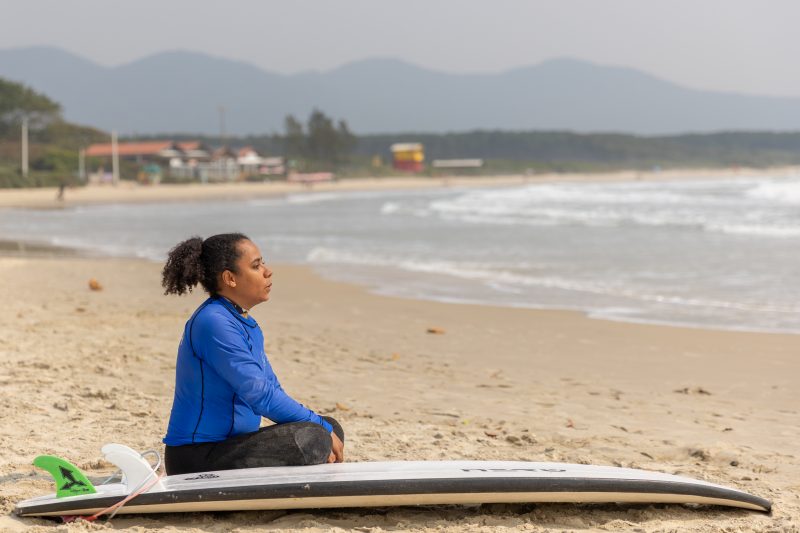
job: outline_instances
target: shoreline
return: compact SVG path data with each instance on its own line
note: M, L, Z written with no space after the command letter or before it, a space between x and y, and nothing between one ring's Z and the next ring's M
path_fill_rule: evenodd
M474 306L504 309L515 309L546 312L562 312L579 314L587 319L614 323L719 332L742 333L764 335L786 335L795 336L800 335L800 331L785 330L764 330L756 328L726 326L709 324L698 324L664 321L653 319L626 319L604 316L587 309L554 306L522 305L503 305L498 303L475 301L463 301L391 294L387 294L367 284L334 279L317 272L312 264L296 263L277 263L285 267L307 269L328 282L350 285L375 296L421 302L449 305ZM162 261L144 257L107 255L97 251L66 247L47 243L21 240L0 240L0 258L6 257L31 258L74 258L128 261L140 261L152 264L161 264Z
M480 459L546 461L610 465L676 473L737 488L773 500L772 515L710 507L546 504L471 508L413 508L195 514L141 517L118 515L115 527L159 531L166 527L197 533L204 529L232 530L258 523L264 527L308 531L362 528L452 532L493 527L536 530L694 531L791 529L800 518L800 505L794 496L800 465L796 449L800 433L799 392L794 382L800 367L800 337L671 328L593 320L574 312L446 304L371 294L359 286L326 280L305 267L276 264L273 299L252 313L264 330L270 359L285 389L301 402L342 422L348 435L348 461ZM0 443L5 451L1 463L0 529L24 532L52 526L50 521L9 516L16 501L51 491L52 482L29 465L34 454L47 453L66 457L93 477L108 474L114 468L100 460L100 446L111 439L141 450L160 447L172 400L175 353L186 319L206 296L198 291L182 297L161 295L159 265L145 260L61 257L45 259L0 257L0 273L9 280L0 328L0 388L7 417ZM91 276L102 282L103 291L90 291L86 282Z
M82 251L74 248L64 247L51 244L33 241L0 239L0 257L38 257L42 256L51 257L87 257L92 254L86 254Z
M149 203L248 199L314 192L343 192L422 189L457 187L507 187L543 183L588 182L649 182L703 179L730 179L740 177L773 177L777 175L800 175L800 167L771 167L763 169L742 168L732 169L693 169L650 171L623 171L603 173L555 173L527 175L478 176L472 177L457 176L428 178L418 177L358 178L343 179L334 182L309 185L284 182L236 182L232 183L139 185L133 182L122 182L118 186L98 185L66 189L63 200L56 200L57 188L0 189L0 208L55 209L85 205L125 203Z

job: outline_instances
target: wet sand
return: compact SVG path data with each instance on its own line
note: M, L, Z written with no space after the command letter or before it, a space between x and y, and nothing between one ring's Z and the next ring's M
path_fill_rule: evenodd
M735 487L774 500L773 515L723 508L668 505L584 505L558 504L235 513L118 517L109 526L102 523L61 525L60 532L115 528L134 531L240 531L281 530L436 531L493 530L558 531L589 530L636 531L798 531L800 521L800 406L800 335L744 333L620 323L589 319L580 313L434 303L379 296L352 285L327 281L305 267L276 265L273 299L253 310L267 337L267 350L284 387L300 401L341 421L347 432L346 460L502 459L606 464L676 473ZM52 483L29 464L38 453L66 456L94 477L112 472L112 467L101 460L100 446L114 440L140 450L160 448L172 400L175 353L185 320L205 296L169 297L160 294L160 265L143 261L17 254L0 257L0 282L4 296L0 334L0 403L3 414L0 435L0 531L54 531L53 521L13 517L15 501L51 491ZM102 292L88 289L90 277L102 283Z

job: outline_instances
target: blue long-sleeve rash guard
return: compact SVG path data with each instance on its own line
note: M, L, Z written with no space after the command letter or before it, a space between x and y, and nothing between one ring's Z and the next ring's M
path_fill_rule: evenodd
M206 300L187 322L178 351L174 400L167 433L163 441L168 446L178 446L194 443L222 441L232 436L258 430L262 415L276 423L307 421L319 424L331 432L332 426L320 416L293 399L283 390L265 354L263 333L254 318L240 316L226 299L213 297Z

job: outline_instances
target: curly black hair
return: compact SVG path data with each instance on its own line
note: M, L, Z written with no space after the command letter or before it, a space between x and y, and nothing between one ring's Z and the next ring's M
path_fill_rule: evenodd
M226 270L237 273L236 262L241 255L237 245L241 240L250 240L246 235L239 233L226 233L212 236L204 240L197 236L189 238L175 246L169 253L162 272L162 285L165 289L165 294L174 294L181 295L192 291L193 287L200 283L206 292L214 297L218 292L218 280L221 273Z

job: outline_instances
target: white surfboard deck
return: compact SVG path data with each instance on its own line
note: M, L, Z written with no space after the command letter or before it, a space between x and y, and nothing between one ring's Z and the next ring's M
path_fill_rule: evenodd
M119 513L144 513L327 508L415 505L548 502L623 503L664 503L720 505L769 512L772 506L768 500L734 489L695 479L650 471L601 466L540 462L498 461L403 461L330 464L310 466L255 468L166 476L158 485L136 497L120 509ZM91 515L118 502L132 490L124 482L97 486L97 494L57 498L52 494L19 502L15 511L20 516Z

